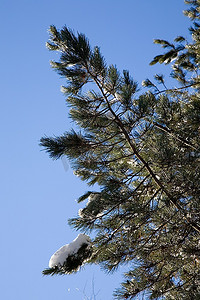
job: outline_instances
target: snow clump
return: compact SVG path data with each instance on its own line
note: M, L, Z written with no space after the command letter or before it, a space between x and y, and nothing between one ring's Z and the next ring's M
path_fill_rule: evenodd
M83 234L79 234L70 244L67 244L63 246L54 253L51 257L49 263L49 268L53 268L56 266L63 266L64 263L68 257L69 256L76 254L80 248L84 245L89 245L91 242L90 237L87 235Z

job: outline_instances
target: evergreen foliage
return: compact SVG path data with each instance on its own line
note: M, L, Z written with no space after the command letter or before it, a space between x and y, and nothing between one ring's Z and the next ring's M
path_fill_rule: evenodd
M79 133L74 131L68 132L59 137L45 137L41 139L41 144L54 160L65 154L70 161L76 175L91 186L97 183L101 192L90 191L79 198L79 202L89 199L84 208L79 211L79 216L68 221L73 227L84 232L91 231L95 232L90 263L99 263L106 271L113 271L123 264L127 264L129 268L121 287L115 291L115 299L134 299L143 292L151 299L200 299L200 142L200 79L199 74L200 52L200 0L186 0L190 8L184 13L192 20L191 35L191 42L187 42L184 37L178 36L173 43L159 39L154 41L168 51L155 57L150 64L163 63L172 65L172 76L180 86L173 88L166 87L163 75L155 74L155 82L147 79L142 82L147 91L139 92L137 84L126 70L121 75L115 65L108 66L98 47L91 48L87 39L83 34L71 32L66 26L59 32L54 25L50 27L50 40L47 44L48 49L61 52L60 62L52 62L53 68L66 79L66 84L63 88L73 121L83 130ZM65 267L63 273L69 273L78 268L77 263L72 260ZM92 82L93 89L87 92L81 88ZM57 274L57 268L49 272L44 270L44 274Z
M92 254L92 250L90 246L87 244L83 244L77 252L77 253L69 255L68 256L65 261L63 265L53 266L55 267L45 269L43 272L43 275L54 275L56 274L61 275L70 274L75 272L79 270L80 268L84 263L91 255Z

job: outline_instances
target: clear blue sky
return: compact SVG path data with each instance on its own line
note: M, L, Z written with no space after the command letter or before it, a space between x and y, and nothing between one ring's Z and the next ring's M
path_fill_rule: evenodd
M166 69L156 66L150 67L148 64L155 55L160 54L160 48L152 43L154 38L172 39L178 35L184 35L189 36L187 29L189 25L187 18L183 16L182 11L185 7L183 0L145 0L141 1L131 0L104 0L100 1L84 0L17 0L0 0L1 42L1 107L0 111L1 145L1 190L0 230L1 244L0 250L1 266L0 281L1 287L0 298L4 300L75 300L84 299L84 291L90 300L93 278L95 290L100 292L95 300L112 300L112 291L118 284L120 280L120 275L105 275L98 266L87 267L79 273L71 276L57 277L43 277L41 273L44 268L48 267L49 258L58 248L74 239L78 234L67 225L67 219L76 215L80 207L75 200L87 189L87 185L74 176L70 167L66 172L61 161L52 161L45 152L42 152L38 145L40 137L47 135L59 135L73 126L67 116L67 110L64 98L60 91L60 86L65 82L49 67L49 60L56 56L45 48L45 43L48 39L47 30L52 23L60 29L64 24L90 37L91 45L99 45L108 63L116 64L119 69L129 69L132 75L139 83L148 77L152 78L153 74L161 72Z

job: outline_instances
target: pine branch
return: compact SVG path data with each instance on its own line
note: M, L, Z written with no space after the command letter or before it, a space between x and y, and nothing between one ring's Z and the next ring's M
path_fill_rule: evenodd
M140 154L131 140L129 136L129 135L125 129L123 124L112 108L106 96L100 83L97 78L95 78L90 72L90 75L93 79L95 83L96 83L102 94L105 100L108 107L114 118L114 119L120 128L124 135L131 148L133 151L133 153L143 164L158 186L163 190L169 199L170 201L174 206L178 210L183 214L183 216L190 226L196 231L200 233L200 226L196 224L187 217L187 214L183 209L177 202L177 198L176 200L166 189L156 175L152 169L142 156Z
M163 93L175 92L185 89L192 87L194 87L200 85L200 82L195 82L197 83L192 83L188 85L186 85L182 87L169 89L165 89L155 93L153 94L156 95Z
M166 89L161 90L149 80L144 81L145 85L157 91L137 95L137 84L131 78L128 71L124 71L122 77L115 66L108 67L98 47L92 50L85 36L81 34L76 35L66 27L59 33L55 27L51 27L52 39L48 46L52 50L61 51L61 61L52 63L54 68L67 79L67 85L63 90L68 97L67 101L71 107L70 116L83 130L84 134L67 133L57 138L42 138L41 143L53 158L58 158L65 153L72 162L76 174L88 182L88 186L98 182L101 192L97 193L89 191L79 198L79 202L88 199L84 208L80 210L78 218L71 219L71 223L76 229L97 231L90 262L102 263L108 271L113 271L121 264L128 261L135 262L139 257L138 266L126 274L129 279L124 283L124 288L117 294L130 299L149 288L153 300L169 291L169 297L181 298L180 281L186 282L184 295L189 295L189 283L187 279L196 273L196 258L198 254L199 214L199 177L200 171L198 163L199 157L197 151L199 128L199 79L198 73L199 25L194 23L191 32L193 36L193 43L189 44L180 36L174 40L175 44L162 40L155 41L170 50L162 55L155 57L153 62L168 63L175 59L173 66L173 77L183 85L178 88L167 88L162 75L155 74L155 80ZM88 258L81 259L75 255L63 264L43 271L45 275L68 274L77 270ZM84 95L80 88L91 81L101 93L92 91ZM198 20L196 0L187 0L195 6L189 13ZM198 290L198 280L193 284ZM179 278L173 278L178 274Z
M164 127L161 125L157 123L154 123L155 126L168 134L177 140L189 147L197 151L198 149L191 144L187 142L187 141L182 138L177 136L172 132L168 128Z
M80 268L85 262L87 260L91 257L93 251L91 245L85 244L83 244L77 252L77 253L70 255L68 255L63 265L57 265L51 268L46 269L42 272L44 276L45 275L50 275L52 276L56 274L57 275L71 274L72 273L77 272Z

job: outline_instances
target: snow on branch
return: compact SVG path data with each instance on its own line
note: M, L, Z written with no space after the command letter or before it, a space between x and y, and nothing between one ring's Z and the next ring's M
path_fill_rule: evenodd
M44 270L43 273L44 275L65 274L70 274L70 273L78 271L78 270L83 263L90 257L92 253L91 246L91 241L89 236L84 234L80 234L69 244L67 244L63 246L54 253L51 257L49 263L49 268Z

